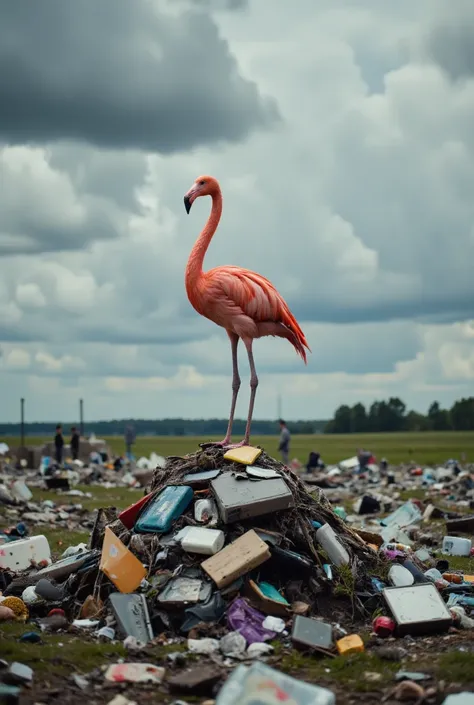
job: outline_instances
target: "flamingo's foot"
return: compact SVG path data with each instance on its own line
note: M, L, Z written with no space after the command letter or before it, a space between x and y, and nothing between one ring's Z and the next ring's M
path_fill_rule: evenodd
M212 441L199 444L201 448L205 449L210 448L216 447L225 448L233 447L231 444L231 440L230 438L226 438L221 441Z
M248 445L248 442L244 440L240 442L235 444L231 443L231 438L226 438L221 441L215 442L200 443L200 447L204 449L214 447L218 447L228 449L232 449Z

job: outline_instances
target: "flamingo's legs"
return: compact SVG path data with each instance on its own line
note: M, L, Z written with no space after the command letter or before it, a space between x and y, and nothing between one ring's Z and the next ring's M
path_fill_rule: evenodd
M253 414L256 392L258 385L258 379L254 362L252 346L254 340L250 339L244 339L244 343L247 349L250 369L250 398L247 423L244 439L242 445L249 445L251 424Z
M233 392L229 422L227 432L223 441L200 444L204 447L217 446L221 447L234 448L249 444L251 425L258 381L252 350L253 339L249 338L243 340L246 347L248 355L250 370L250 398L247 422L244 440L236 444L231 444L231 434L237 397L241 382L238 370L237 353L237 348L239 337L235 334L228 332L231 342L232 350L233 372L232 390Z
M223 441L203 444L208 447L210 446L231 447L238 447L236 446L231 446L232 429L234 417L237 398L241 383L238 368L238 358L237 351L239 339L239 335L227 330L231 343L233 373L232 382L232 399L229 419L227 431Z

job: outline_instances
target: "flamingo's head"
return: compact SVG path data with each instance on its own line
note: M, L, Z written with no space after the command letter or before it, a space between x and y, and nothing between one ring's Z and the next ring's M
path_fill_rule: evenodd
M196 179L192 186L184 196L184 203L186 211L189 214L192 204L198 197L210 195L211 196L219 191L219 185L217 181L213 176L203 175Z

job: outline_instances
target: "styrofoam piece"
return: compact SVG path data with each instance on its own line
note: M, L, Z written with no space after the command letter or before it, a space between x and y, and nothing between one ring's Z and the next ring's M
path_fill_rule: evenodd
M27 502L31 500L33 496L32 492L23 480L17 480L12 483L10 490L16 499Z
M15 571L20 571L29 568L33 565L45 562L49 565L51 562L51 550L47 539L44 535L40 535L24 539L10 542L1 546L0 551L0 569Z
M218 552L223 548L225 541L225 536L222 530L210 529L203 527L192 527L186 534L181 544L183 549L188 552L206 555L213 555Z
M472 545L471 539L458 537L445 536L443 539L442 552L447 555L458 556L469 556L471 551Z
M354 456L350 458L339 462L339 467L344 470L351 470L359 466L359 460L357 456Z
M414 581L414 577L412 573L403 566L398 564L393 564L388 573L388 578L391 584L396 587L405 587L413 585Z
M316 531L316 538L328 555L331 562L337 566L348 564L350 559L348 552L340 542L335 532L329 524L325 524Z

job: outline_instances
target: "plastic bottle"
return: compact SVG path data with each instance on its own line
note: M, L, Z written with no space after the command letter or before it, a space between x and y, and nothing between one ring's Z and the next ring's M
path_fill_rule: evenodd
M316 538L328 555L332 563L337 566L348 564L350 559L348 552L340 542L336 534L330 525L326 523L316 531Z

